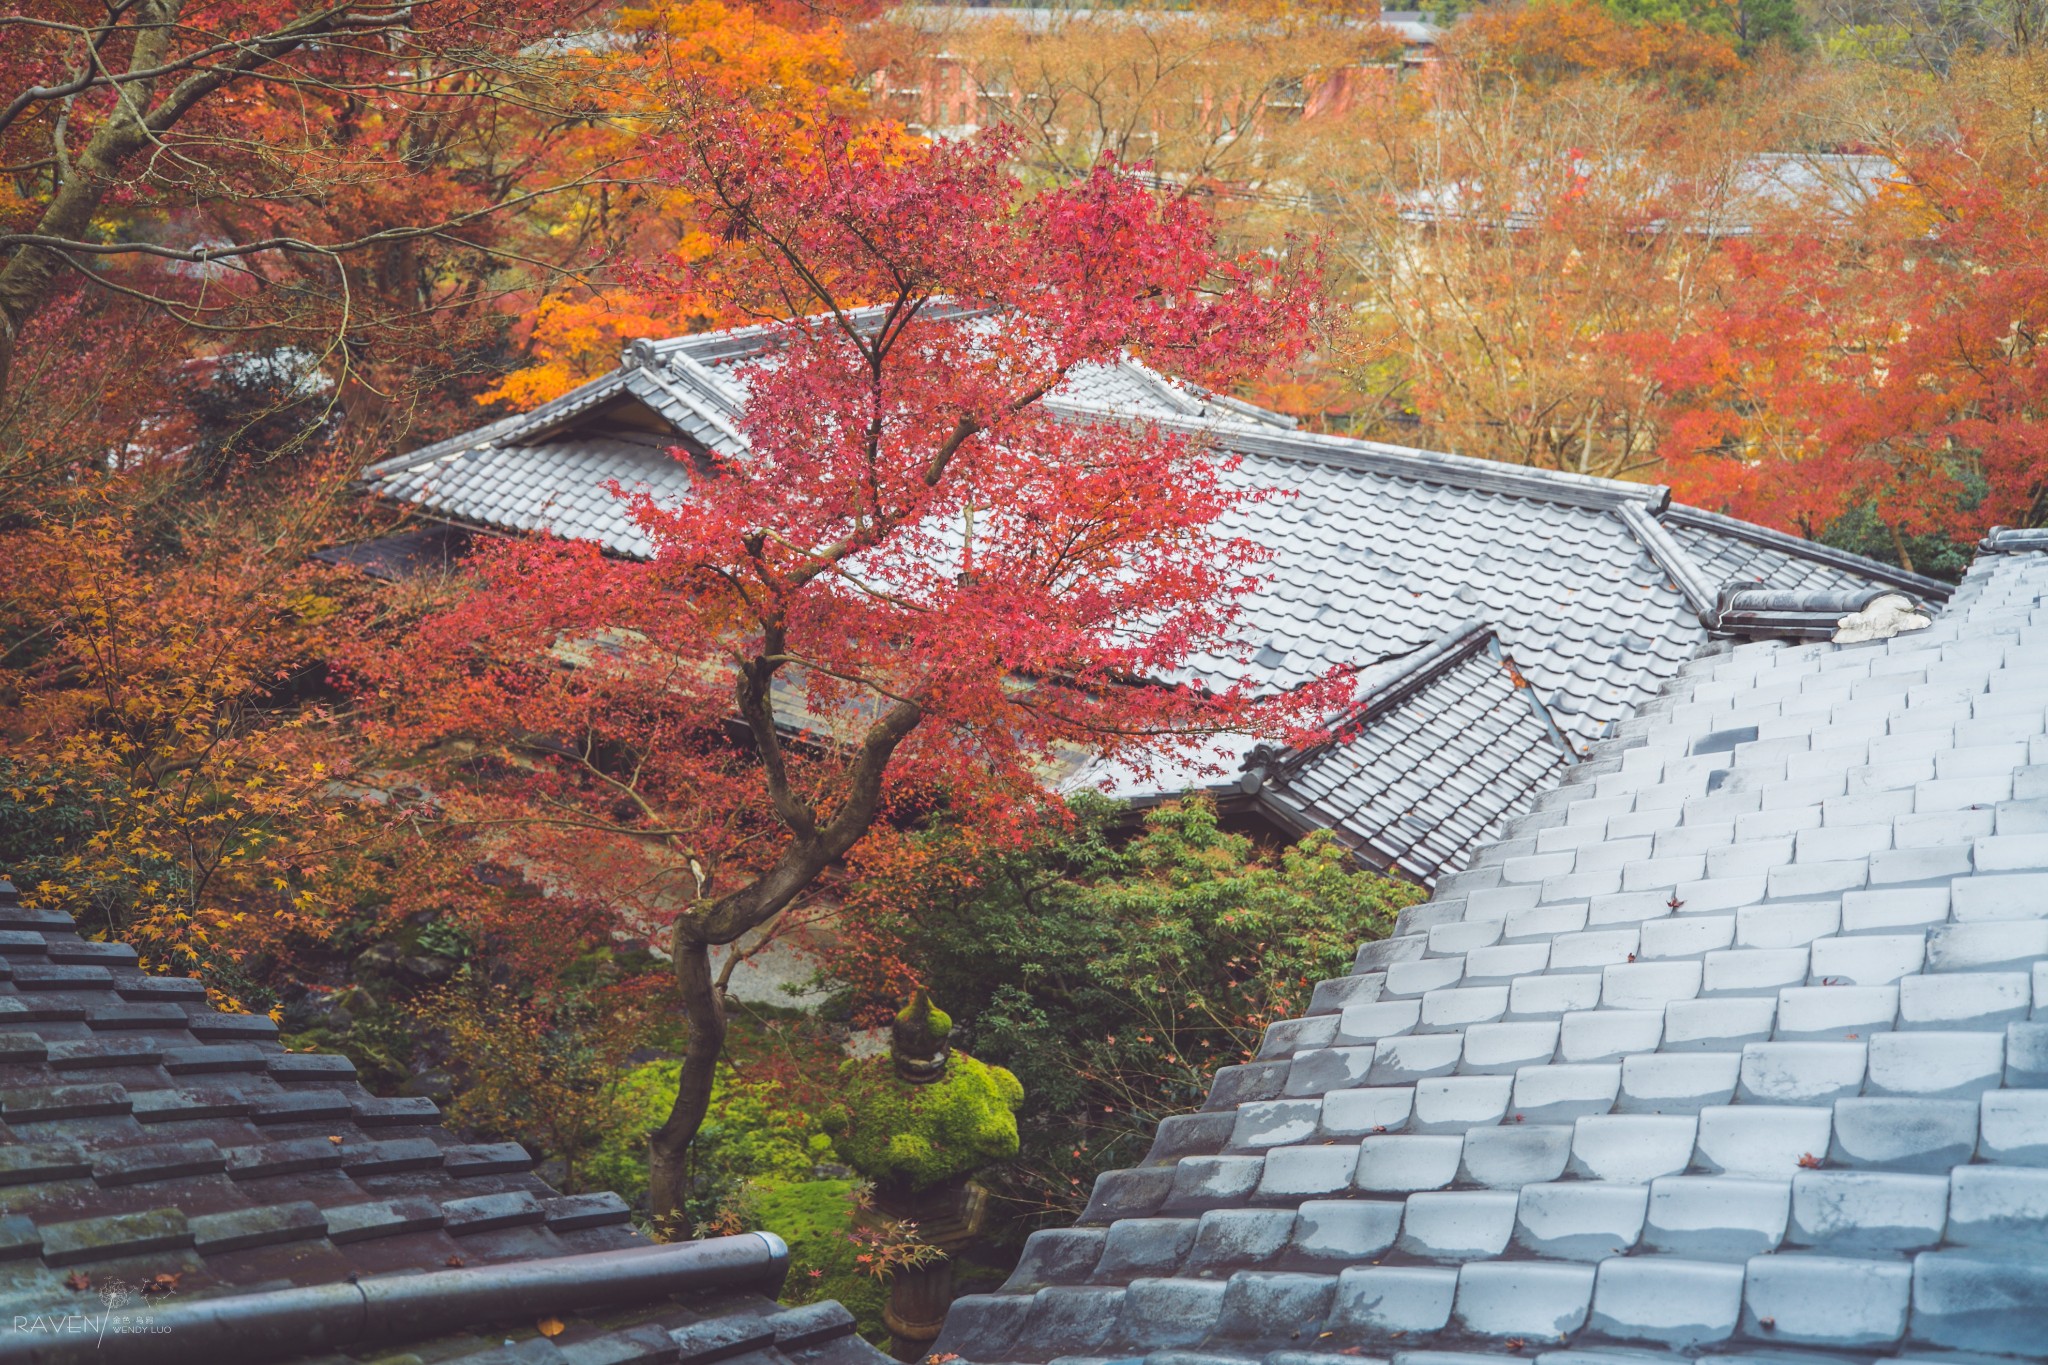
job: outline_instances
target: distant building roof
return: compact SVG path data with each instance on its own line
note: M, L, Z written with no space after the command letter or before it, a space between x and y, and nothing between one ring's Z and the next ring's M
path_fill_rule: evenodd
M1392 937L1362 945L1352 974L1317 985L1306 1015L1271 1026L1255 1061L1221 1070L1201 1112L1165 1119L1143 1164L1101 1176L1078 1226L1036 1233L1001 1291L957 1300L935 1351L964 1365L1090 1359L1166 1365L1338 1365L1361 1358L1396 1365L1646 1365L1702 1359L1781 1365L2048 1359L2048 702L2048 537L2007 531L1992 542L1932 626L1863 644L1711 644L1423 904L1403 913Z
M788 1251L764 1233L656 1247L630 1225L628 1207L614 1194L561 1196L531 1172L532 1158L517 1144L467 1145L443 1128L431 1100L371 1096L343 1056L285 1052L268 1017L216 1013L198 981L144 974L126 944L83 941L68 915L20 907L14 887L0 879L0 1321L0 1361L258 1365L264 1361L427 1360L496 1365L589 1365L717 1361L752 1350L764 1365L876 1365L885 1358L853 1334L853 1319L835 1303L783 1310L777 1303ZM549 1316L565 1326L550 1339L536 1329Z
M907 27L942 33L964 24L1006 23L1045 32L1061 21L1107 20L1152 25L1180 22L1206 23L1228 8L1219 4L1214 10L1108 6L1093 9L1056 6L999 6L956 4L912 4L889 11L886 17ZM1348 28L1384 27L1392 30L1409 46L1431 46L1440 40L1444 30L1417 11L1386 11L1375 20L1346 20Z
M1486 627L1558 737L1517 724L1512 737L1533 743L1523 762L1553 751L1560 767L1650 697L1708 637L1701 616L1732 577L1798 592L1889 587L1931 603L1947 597L1949 585L1760 527L1674 504L1662 488L1299 432L1289 419L1191 387L1130 360L1077 372L1051 405L1071 421L1141 419L1193 434L1240 461L1230 477L1241 488L1285 491L1233 513L1220 528L1268 547L1267 585L1246 603L1238 649L1192 660L1193 680L1291 689L1335 666L1361 668L1365 687L1470 621ZM769 327L632 344L619 369L533 411L372 466L362 476L369 490L443 518L501 531L546 530L639 557L654 550L607 484L646 490L660 501L687 497L693 465L666 452L742 454L743 368L775 343ZM1462 797L1478 770L1446 771L1423 806L1403 805L1419 773L1390 774L1406 759L1390 747L1379 779L1360 778L1347 793L1384 792L1347 807L1336 825L1370 861L1425 881L1464 865L1472 849L1535 795L1508 767ZM1491 666L1470 659L1404 705L1409 722L1442 707L1430 724L1449 725L1452 706L1477 706ZM1157 790L1093 768L1076 778L1133 797ZM1439 830L1425 842L1397 833L1425 819ZM1372 718L1348 731L1380 744ZM1250 749L1249 741L1221 756L1233 769ZM1300 775L1292 768L1273 785L1276 796Z
M1732 169L1724 184L1715 184L1710 173L1698 190L1687 186L1681 177L1663 173L1648 176L1632 188L1644 216L1632 228L1652 235L1676 228L1683 233L1719 237L1750 235L1764 227L1770 214L1788 213L1844 219L1891 188L1907 184L1902 169L1888 157L1867 154L1757 153ZM1519 232L1542 226L1550 212L1546 194L1536 190L1503 206L1499 196L1514 188L1457 182L1403 192L1397 201L1399 217L1411 223L1433 225L1460 222ZM1569 164L1557 169L1589 184L1626 178L1636 164L1633 155L1602 157L1574 154ZM1692 212L1676 221L1647 214L1672 211L1667 198ZM1532 180L1545 168L1531 165Z
M446 570L457 564L470 551L474 535L465 528L446 525L432 525L410 529L369 540L339 545L315 552L312 558L318 562L357 569L371 577L386 580L400 580L437 570Z

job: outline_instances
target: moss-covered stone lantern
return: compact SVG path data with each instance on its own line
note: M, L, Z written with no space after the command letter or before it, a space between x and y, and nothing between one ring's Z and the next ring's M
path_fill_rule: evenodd
M1024 1094L1014 1074L950 1049L951 1021L920 988L895 1020L889 1056L850 1060L840 1070L848 1099L822 1116L840 1158L874 1185L874 1216L916 1225L919 1239L945 1254L930 1264L897 1271L883 1316L893 1336L892 1351L902 1360L919 1360L938 1333L951 1298L952 1257L981 1231L988 1195L970 1177L984 1165L1015 1156L1019 1143L1016 1115Z

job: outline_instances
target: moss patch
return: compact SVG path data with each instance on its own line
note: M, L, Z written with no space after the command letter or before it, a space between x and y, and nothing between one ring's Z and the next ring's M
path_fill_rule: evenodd
M921 1189L1018 1153L1019 1137L1015 1114L1024 1094L1014 1074L956 1052L943 1079L923 1086L898 1079L888 1058L856 1059L840 1068L849 1100L828 1110L822 1120L842 1158L862 1174L879 1181L900 1181Z
M709 1219L745 1185L751 1182L782 1184L806 1181L816 1163L832 1159L831 1146L806 1115L778 1107L779 1089L773 1082L741 1082L722 1072L715 1078L710 1111L693 1145L686 1213L693 1224ZM680 1061L661 1059L631 1068L619 1082L619 1106L627 1119L610 1131L586 1165L586 1185L613 1190L634 1203L644 1198L648 1183L647 1138L669 1115L679 1084Z
M846 1179L754 1187L744 1203L748 1225L775 1233L790 1246L790 1267L781 1298L788 1305L802 1305L826 1299L836 1299L853 1314L863 1336L880 1341L887 1332L881 1313L889 1291L886 1283L865 1272L856 1260L858 1249L851 1239L854 1183Z

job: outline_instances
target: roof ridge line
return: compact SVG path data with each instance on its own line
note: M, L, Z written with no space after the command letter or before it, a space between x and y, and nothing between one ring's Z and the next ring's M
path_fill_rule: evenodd
M1721 534L1908 589L1939 601L1946 601L1955 591L1955 585L1848 551L1687 504L1672 502L1663 513L1665 521Z
M750 446L750 442L715 400L708 401L664 372L667 366L637 365L625 376L626 392L633 393L635 376L657 387L703 419L743 448ZM683 442L683 432L676 435L678 443Z
M734 423L744 418L745 394L737 385L684 351L677 351L664 357L647 348L644 361L638 351L634 356L647 369L658 368L680 373L701 387L716 406Z
M1217 415L1204 418L1133 417L1091 403L1049 396L1045 401L1052 411L1125 423L1140 421L1211 438L1217 446L1242 453L1340 466L1397 477L1603 510L1625 505L1645 505L1658 510L1670 502L1669 487L1531 467L1326 434L1286 430Z
M366 466L357 477L362 482L400 472L433 462L449 454L455 454L500 437L507 432L516 430L530 414L513 414L495 420L484 425Z
M401 472L495 441L524 438L535 431L544 431L552 423L574 420L612 394L606 388L623 389L627 368L622 366L576 386L566 393L522 413L511 414L475 428L365 467L357 477L364 482Z
M777 319L740 328L716 329L669 338L641 338L627 345L643 344L656 356L665 359L675 355L688 355L704 364L693 352L702 349L722 360L747 359L768 349L764 342L800 323L832 319L832 313L822 312L791 319ZM950 296L928 300L920 315L930 320L950 321L998 312L996 305L962 302ZM844 316L857 325L888 312L889 305L876 304L844 310ZM621 366L627 362L622 351Z
M1126 350L1121 353L1117 363L1119 367L1129 367L1139 379L1188 417L1202 416L1202 403L1166 376L1140 361Z
M1618 518L1643 546L1657 565L1666 573L1696 615L1703 619L1716 608L1718 589L1686 550L1657 518L1636 505L1623 505L1614 509Z

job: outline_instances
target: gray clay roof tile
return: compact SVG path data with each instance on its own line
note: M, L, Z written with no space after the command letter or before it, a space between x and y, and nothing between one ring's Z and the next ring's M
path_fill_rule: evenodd
M1283 1343L1256 1311L1193 1314L1173 1328L1174 1361L1279 1365L1362 1356L1425 1365L1539 1355L1554 1365L1667 1361L1709 1350L1743 1361L1925 1361L1952 1351L2047 1361L2048 1275L2048 930L2039 883L2048 779L2035 779L2048 719L2034 699L1992 740L1965 743L1958 721L2048 666L2048 554L2024 550L1982 557L1935 628L1865 645L1719 645L1674 674L1666 694L1518 814L1391 937L1361 948L1353 976L1318 987L1307 1021L1336 1019L1334 1046L1277 1023L1279 1086L1244 1067L1218 1079L1204 1122L1234 1118L1228 1142L1260 1144L1267 1205L1230 1214L1269 1232L1257 1258L1219 1263L1227 1303L1284 1305L1296 1334ZM1004 1293L962 1300L939 1345L973 1364L1052 1359L1004 1328L1019 1311ZM1116 1318L1069 1324L1095 1359L1146 1355L1165 1339L1133 1322L1127 1298ZM1160 1260L1131 1275L1097 1266L1094 1282L1168 1305L1197 1272ZM1862 748L1835 771L1867 770L1859 785L1798 780L1800 756L1835 750L1851 715ZM1853 678L1908 677L1940 667L1940 688L1836 686ZM1135 1242L1148 1219L1145 1198L1120 1200L1116 1236ZM1157 1148L1149 1179L1171 1182L1197 1158ZM1674 539L1719 534L1717 522L1679 520ZM1279 1217L1297 1187L1295 1240L1284 1244ZM1783 547L1738 536L1747 565ZM1285 790L1327 800L1312 771ZM1878 749L1923 734L1909 754L1880 757ZM1932 861L1892 867L1899 854L1925 849ZM1736 811L1728 793L1770 798ZM1336 1179L1357 1144L1349 1185Z
M64 1323L122 1302L117 1291L168 1277L173 1293L126 1307L130 1329L203 1330L204 1301L300 1286L445 1272L471 1258L480 1266L649 1247L615 1194L559 1196L530 1172L531 1157L515 1144L464 1144L442 1129L431 1100L370 1096L344 1057L284 1052L267 1017L213 1013L197 981L143 975L126 945L81 941L67 915L21 907L13 886L0 879L0 951L10 969L0 980L0 1307L18 1326L0 1345L0 1358L13 1359L51 1344L34 1323ZM544 1359L598 1365L719 1358L688 1354L687 1332L743 1318L767 1365L877 1365L884 1357L853 1335L853 1320L833 1304L776 1312L782 1264L766 1256L752 1280L729 1274L724 1289L648 1290L594 1318L571 1313L570 1351L533 1336L531 1314L509 1325L481 1316L426 1319L362 1348L377 1359L487 1360L514 1334L557 1353ZM316 1346L311 1318L296 1338L309 1343L300 1355L263 1354L261 1359L345 1360ZM196 1346L181 1358L256 1359L255 1346L208 1352ZM102 1359L126 1359L110 1334Z

